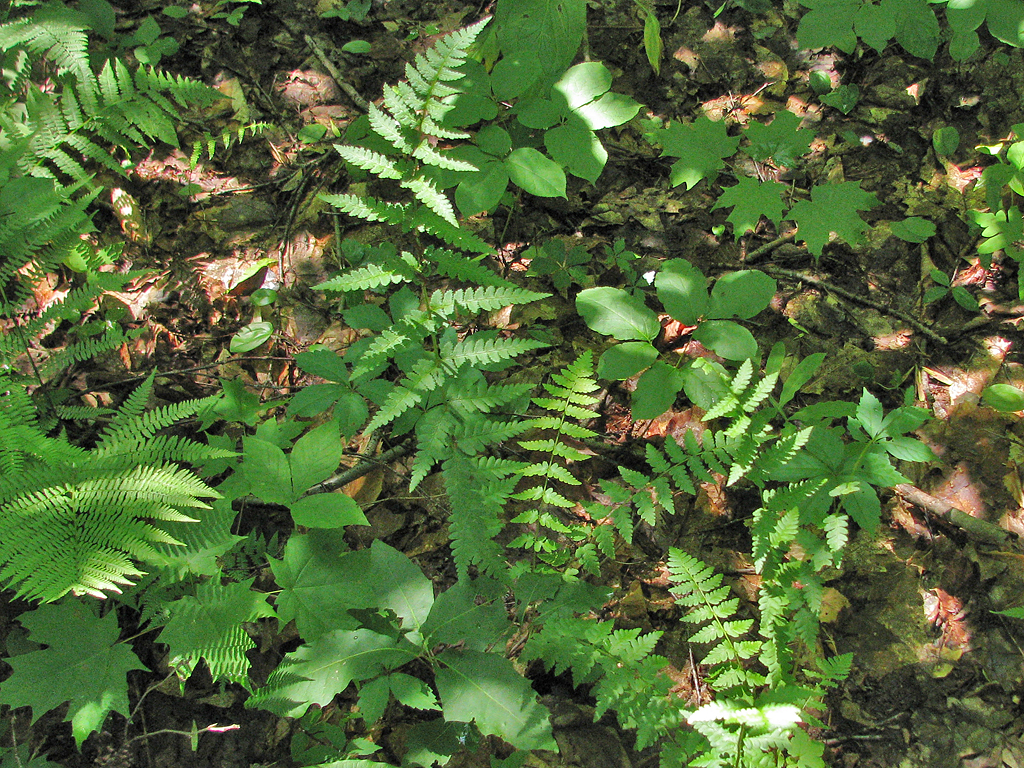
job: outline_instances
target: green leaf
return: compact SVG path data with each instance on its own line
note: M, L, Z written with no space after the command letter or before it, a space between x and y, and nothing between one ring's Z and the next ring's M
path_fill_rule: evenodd
M612 83L612 74L602 62L585 62L569 68L552 86L552 90L559 93L564 97L569 109L573 110L596 99L609 91Z
M507 188L510 178L504 164L498 161L490 161L480 165L479 170L457 185L455 195L455 202L461 214L467 217L490 211L497 207Z
M297 499L313 486L329 477L338 469L344 449L341 442L337 422L332 421L310 430L296 442L289 456L292 484L292 498Z
M471 650L483 651L498 642L512 629L503 602L503 591L499 583L486 577L471 580L464 577L436 598L428 616L421 629L421 633L429 645L446 644L453 645L462 644Z
M127 717L129 712L127 672L145 669L128 644L119 642L118 611L110 611L104 618L96 618L91 604L74 599L59 603L42 605L17 619L29 631L32 641L48 646L44 649L13 656L5 660L13 671L0 688L0 703L16 708L31 706L33 723L45 713L69 702L69 707L64 719L71 721L73 735L78 748L92 732L100 730L109 712L116 711Z
M251 436L245 436L243 440L244 459L239 471L243 473L251 488L254 495L266 502L287 505L293 500L291 471L288 460L282 449L270 442Z
M753 122L743 131L750 144L744 151L757 162L764 162L771 159L778 165L792 169L798 158L808 153L810 144L814 137L814 131L800 128L801 118L789 111L779 111L769 125Z
M683 385L683 377L678 369L661 361L656 361L639 379L632 397L632 415L635 420L656 418L671 409Z
M962 307L968 311L975 312L980 311L980 306L977 301L968 291L964 286L954 286L951 290L952 298Z
M815 186L811 189L811 200L800 200L790 211L787 217L795 222L799 228L798 238L806 242L809 250L815 257L819 257L832 232L851 245L860 244L862 233L869 228L857 212L867 210L878 204L875 194L862 190L858 182L842 182Z
M709 302L709 297L706 285L706 278L702 272L688 261L681 259L672 259L665 262L655 278L655 284L658 297L666 311L672 318L686 325L695 325L700 317L706 313Z
M497 157L503 156L512 149L512 142L511 137L505 129L496 125L488 125L481 128L476 135L476 142L481 151Z
M233 354L240 354L251 351L262 345L272 337L274 330L273 323L265 321L251 322L238 331L232 338L229 345L229 351Z
M896 34L898 9L901 0L885 0L878 4L864 3L857 8L854 24L857 35L868 45L880 54Z
M640 108L640 104L628 96L620 93L609 92L598 99L573 110L573 114L578 117L592 130L599 130L622 125L635 117Z
M727 219L733 226L734 234L739 235L755 230L762 215L777 225L781 221L785 206L782 196L786 189L783 183L772 181L762 182L754 178L739 176L735 186L725 189L712 209L735 207Z
M893 235L904 241L914 243L923 243L935 234L936 228L934 223L926 219L918 217L910 217L898 222L894 222L891 226L891 230Z
M609 287L598 287L582 291L577 297L576 304L577 310L592 330L624 341L633 340L653 340L662 329L656 314L645 305L642 299L636 297L621 289Z
M342 51L347 53L364 54L368 53L372 50L372 46L368 41L360 40L353 40L346 43L342 46Z
M651 344L641 341L630 341L610 347L600 357L597 370L597 376L602 379L619 380L624 380L629 378L650 366L658 358L658 352Z
M593 131L580 121L571 121L546 131L544 138L546 148L553 159L571 173L592 183L596 182L606 164L608 155L602 144Z
M868 435L873 438L879 436L884 428L884 413L880 401L865 388L856 409L856 419Z
M757 356L759 346L750 331L734 322L727 320L710 320L701 323L693 334L693 338L709 349L727 360L739 361Z
M832 91L819 97L821 102L838 110L844 115L848 115L856 106L859 100L860 92L858 85L840 85Z
M797 31L797 41L800 49L814 49L834 46L848 54L853 53L857 40L854 30L854 26L859 3L838 2L817 4L801 18Z
M661 26L659 21L654 13L648 12L645 17L644 30L644 46L646 55L651 66L656 75L660 75L660 64L663 53L664 45L661 36Z
M956 152L960 144L960 135L955 126L942 126L934 131L932 137L932 143L936 153L941 156L950 156Z
M893 456L904 461L921 462L934 461L936 457L933 450L916 438L905 436L896 436L888 439L883 444L888 452Z
M982 399L985 404L999 412L1010 413L1024 410L1024 391L1011 385L1005 384L994 384L985 388L982 392Z
M709 318L720 319L735 317L742 319L750 319L768 307L777 289L776 280L760 270L744 270L725 274L716 281L712 289L710 303L707 314Z
M501 101L509 101L523 95L538 79L542 72L541 64L536 57L519 54L503 56L492 69L490 78L495 98Z
M564 72L574 59L585 31L586 21L586 0L499 0L495 13L495 24L499 44L503 53L523 59L531 58L539 63L544 73L553 75Z
M858 489L842 497L841 504L852 519L865 531L872 532L877 529L881 515L880 502L874 489L866 484L861 484Z
M364 513L352 498L340 492L315 494L300 499L290 505L291 516L295 523L309 528L338 528L349 525L369 525Z
M391 692L399 702L411 708L423 710L440 710L436 697L427 685L420 679L401 673L393 673L386 678Z
M687 125L672 121L667 128L652 131L652 140L663 147L663 156L681 157L671 168L671 182L674 187L684 183L688 190L703 179L716 177L719 170L725 166L724 159L733 155L739 144L739 137L728 137L725 122L711 120L702 115L693 124Z
M528 147L522 147L513 151L503 160L511 181L527 192L542 197L566 197L566 181L564 172L559 165L535 149Z
M786 379L779 400L779 404L784 405L790 402L795 396L801 387L811 379L823 363L826 356L825 353L814 353L801 360Z
M458 652L448 651L437 657L440 667L436 673L436 682L446 720L453 721L474 722L482 733L498 736L518 749L557 749L551 731L548 712L538 701L535 693L527 680L517 673L511 662L498 654L469 651Z
M901 0L895 6L897 10L896 27L896 39L910 55L930 60L934 58L941 35L938 20L930 4L925 0ZM992 21L988 28L992 32Z
M266 601L266 595L251 590L254 579L220 585L219 581L209 581L198 587L196 596L186 596L167 604L169 618L157 641L169 646L168 662L183 682L189 677L201 659L205 659L214 681L224 679L249 688L248 679L249 662L245 654L256 646L243 627L243 623L276 615Z

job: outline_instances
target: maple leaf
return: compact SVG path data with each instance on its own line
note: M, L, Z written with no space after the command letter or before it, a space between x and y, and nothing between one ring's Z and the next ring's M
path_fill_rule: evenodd
M852 246L861 242L861 236L868 226L857 212L867 210L879 204L874 194L861 189L859 182L842 182L812 187L810 200L801 201L794 205L786 217L798 225L798 238L806 243L809 251L816 257L820 256L832 232Z
M772 122L768 125L753 122L745 129L744 134L751 144L744 151L755 160L761 163L771 158L777 165L792 168L798 158L808 152L814 135L813 131L799 128L801 119L789 110L776 113Z
M131 671L145 669L127 644L118 643L120 631L114 610L102 618L95 617L90 604L75 601L43 605L18 619L29 632L33 641L50 647L5 659L14 671L0 689L0 703L16 708L31 706L33 723L43 714L67 702L71 704L64 719L72 721L72 732L78 747L94 731L99 730L111 709L127 716L129 712L126 674Z
M736 186L726 189L719 198L713 209L735 207L727 219L733 226L736 236L755 229L762 215L777 225L781 221L785 206L782 199L782 194L786 188L784 184L772 181L763 182L747 177L738 177Z
M212 581L199 586L196 596L187 596L167 605L170 616L158 640L170 647L169 664L178 671L179 678L183 680L189 676L201 658L206 660L214 680L225 679L248 687L248 660L245 654L255 645L244 629L243 622L274 616L272 608L267 604L265 595L250 590L254 579L223 585Z
M689 126L671 120L666 129L656 129L650 135L652 140L663 147L662 156L672 156L681 158L671 167L670 179L673 186L684 184L688 190L705 178L713 177L725 166L724 159L735 153L739 143L739 137L728 137L724 122L710 120L706 116L702 116Z

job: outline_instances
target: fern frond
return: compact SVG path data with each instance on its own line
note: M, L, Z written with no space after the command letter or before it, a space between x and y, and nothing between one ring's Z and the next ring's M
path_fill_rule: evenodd
M415 365L408 377L391 391L378 411L367 426L366 431L371 432L390 423L421 402L426 395L441 385L443 381L442 371L438 359L429 356Z
M502 529L501 517L504 507L516 484L516 479L508 476L493 465L475 461L457 452L444 462L442 470L446 488L451 504L451 514L449 520L449 537L459 579L467 578L469 568L474 565L482 572L488 573L500 580L508 574L501 547L494 539Z
M442 248L428 247L424 253L423 258L436 266L437 272L441 275L452 279L470 283L481 286L490 286L510 288L515 285L501 277L482 263L483 256L469 257Z
M470 336L453 344L442 344L441 355L445 363L456 368L467 366L483 366L509 360L530 351L546 347L544 343L536 340L523 338L486 338L482 334Z
M423 177L414 177L400 181L400 186L409 189L417 200L444 221L454 227L458 227L458 222L455 214L454 207L448 197L434 185L432 181Z
M346 161L381 178L390 179L401 179L411 171L407 165L374 151L361 147L335 144L335 149Z
M375 290L394 284L413 281L416 277L415 264L409 264L413 257L404 251L402 257L389 259L379 263L370 263L345 272L314 286L314 290L341 292Z
M487 311L494 311L510 305L521 305L547 298L551 295L515 287L483 286L452 291L444 290L435 291L431 296L428 305L428 310L450 318L458 313L473 315Z
M452 224L425 207L419 207L411 212L407 219L403 224L404 231L417 231L426 232L438 238L447 244L464 251L481 254L494 253L494 248L478 236L467 230Z
M408 204L393 203L385 202L369 196L359 196L348 194L319 194L319 198L330 205L356 218L372 222L381 222L394 225L401 224L406 218Z

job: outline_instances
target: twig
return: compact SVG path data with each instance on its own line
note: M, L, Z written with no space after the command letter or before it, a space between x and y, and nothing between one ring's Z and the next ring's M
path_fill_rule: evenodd
M899 484L893 487L898 495L913 504L924 509L965 532L969 538L985 543L1005 546L1011 541L1011 534L998 526L975 517L934 496L908 484Z
M909 324L928 339L943 346L948 346L948 340L937 334L918 320L903 312L834 285L826 281L797 272L772 266L767 266L760 269L768 274L797 280L835 294L855 303L875 309L881 312L898 318Z
M369 104L355 88L345 80L340 72L313 37L304 33L303 38L313 51L319 61L326 69L339 88L346 94L355 105L365 113L369 111Z
M794 229L787 233L745 255L742 260L746 264L748 264L772 251L785 243L793 240L798 232Z

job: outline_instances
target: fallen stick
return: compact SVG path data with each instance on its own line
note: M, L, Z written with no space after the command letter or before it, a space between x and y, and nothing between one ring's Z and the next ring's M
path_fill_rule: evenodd
M1009 532L992 523L979 519L956 507L909 484L899 484L893 487L897 494L907 501L922 508L965 532L969 538L986 543L1005 546L1016 538Z

